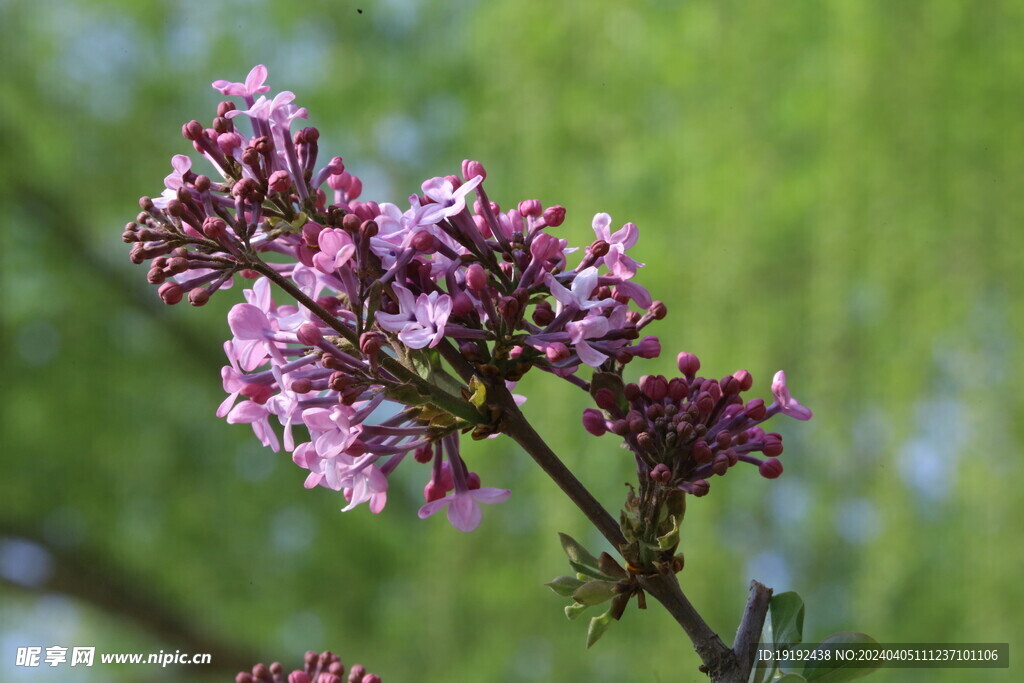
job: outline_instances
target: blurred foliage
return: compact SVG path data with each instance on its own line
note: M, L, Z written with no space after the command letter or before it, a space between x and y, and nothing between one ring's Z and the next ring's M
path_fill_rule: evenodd
M712 495L690 506L684 531L684 589L726 641L732 638L751 577L807 599L809 639L842 629L864 630L883 642L1024 642L1021 530L1022 330L1024 323L1024 51L1020 50L1024 5L999 1L777 3L766 0L664 2L448 2L313 0L303 3L8 0L0 5L3 249L0 255L4 364L0 490L0 678L44 681L47 673L13 668L17 645L92 644L105 651L186 649L182 644L217 643L221 667L203 680L224 680L247 655L296 663L304 650L330 648L393 681L698 681L697 658L664 610L633 611L590 652L581 625L562 616L562 601L541 585L562 570L559 530L601 547L583 518L511 443L499 440L472 446L469 460L488 482L515 490L471 536L415 515L426 474L402 467L383 515L337 512L344 502L327 490L308 492L287 455L261 450L247 429L216 420L225 311L239 292L225 293L201 310L162 307L118 239L139 195L158 193L172 154L189 151L178 130L189 118L210 119L219 96L207 86L215 78L241 79L254 63L267 63L273 88L294 90L322 132L322 154L341 154L367 184L367 198L398 200L470 156L486 163L490 196L503 205L533 197L569 208L562 234L578 245L591 241L590 217L599 210L640 225L641 281L667 303L671 315L656 326L666 353L643 371L669 372L677 350L695 351L713 376L747 367L766 396L771 373L784 366L795 394L816 413L808 425L784 424L786 475L768 483L749 467L713 484ZM583 394L544 375L521 384L538 429L607 506L618 509L630 464L609 437L595 440L578 427ZM66 680L171 680L194 671L104 666ZM960 671L900 671L877 673L877 681L962 681ZM1007 671L971 671L970 680L1006 680Z

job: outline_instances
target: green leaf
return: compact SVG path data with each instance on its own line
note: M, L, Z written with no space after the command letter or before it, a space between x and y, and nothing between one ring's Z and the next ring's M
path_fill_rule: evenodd
M570 565L578 572L581 577L587 577L587 579L597 579L607 581L615 581L614 577L609 576L603 573L599 570L592 567L586 566L579 563L570 561Z
M810 661L805 664L802 674L806 681L813 681L817 683L845 683L869 675L882 666L883 662L879 660L874 667L852 667L853 662L817 661ZM876 640L864 633L848 631L833 634L822 641L821 645L866 645L877 644Z
M584 611L591 606L578 603L574 603L565 607L564 611L568 619L572 620L577 618Z
M773 643L801 643L805 609L803 601L796 592L785 592L772 597L770 604L770 610Z
M584 585L585 582L571 576L560 576L543 585L550 587L556 593L565 597L571 596L580 586Z
M588 649L603 636L613 621L609 613L606 613L591 619L588 631L586 645Z
M617 584L613 582L598 580L593 580L585 583L572 593L572 597L576 602L587 605L594 605L602 603L614 597L617 593Z
M679 532L680 532L678 520L674 516L671 518L672 522L672 528L666 533L658 538L658 548L661 550L674 550L679 544Z
M600 562L580 544L576 540L564 533L559 533L561 544L564 551L571 562L576 563L592 568L597 568Z
M475 374L471 379L468 388L468 398L469 402L479 409L485 404L487 395L486 386Z

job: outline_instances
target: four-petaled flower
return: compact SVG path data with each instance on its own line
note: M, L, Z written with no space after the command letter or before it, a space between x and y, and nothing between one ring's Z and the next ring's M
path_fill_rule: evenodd
M466 195L478 186L483 180L482 176L477 176L455 189L451 181L443 177L436 177L422 183L423 194L435 203L423 205L424 212L419 218L420 224L435 224L443 218L449 218L462 212L466 206Z
M450 523L457 529L464 532L472 532L479 524L483 515L479 504L500 504L509 498L512 491L490 487L482 487L477 489L456 490L441 498L427 503L419 509L418 515L421 519L425 519L444 508L448 507L447 516Z
M231 82L224 80L217 80L212 83L212 87L225 96L237 96L250 98L254 95L270 91L270 87L265 82L268 74L267 68L261 64L253 67L247 76L245 82Z
M450 296L436 291L416 297L405 287L397 284L392 286L398 299L400 314L391 314L380 312L376 313L376 319L381 328L388 331L398 332L398 339L411 348L416 349L436 346L444 336L444 328L452 309L452 300Z

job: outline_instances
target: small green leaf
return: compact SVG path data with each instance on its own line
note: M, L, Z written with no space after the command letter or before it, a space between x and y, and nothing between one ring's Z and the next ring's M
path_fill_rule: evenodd
M658 538L658 549L663 550L674 550L679 544L679 526L678 521L674 516L671 518L672 524L672 528L666 533Z
M567 597L571 596L584 582L572 576L560 576L545 584L558 594Z
M786 592L771 597L770 608L772 635L774 643L802 643L802 632L805 610L803 601L796 592Z
M803 675L806 681L818 683L845 683L869 675L882 666L882 661L877 661L877 666L871 667L853 667L851 662L817 661L807 661L804 666ZM877 644L876 640L864 633L847 631L833 634L822 641L821 646L841 645L845 644L856 645L866 645Z
M613 621L609 613L606 613L591 619L588 631L586 645L588 649L603 636Z
M585 583L572 593L572 597L576 602L587 605L594 605L602 603L609 600L617 594L616 588L617 584L613 582L598 580L594 580Z
M590 607L590 605L585 605L578 603L574 603L565 607L564 611L568 619L572 620L577 618L581 613Z
M597 568L599 564L598 560L573 538L563 533L559 533L559 535L562 547L571 562L581 564L588 567Z
M485 404L487 396L486 386L475 374L471 379L468 388L469 396L467 397L469 402L479 409Z
M586 580L593 579L597 579L607 581L614 581L614 578L603 573L597 569L574 562L570 561L570 565L582 576L588 577Z

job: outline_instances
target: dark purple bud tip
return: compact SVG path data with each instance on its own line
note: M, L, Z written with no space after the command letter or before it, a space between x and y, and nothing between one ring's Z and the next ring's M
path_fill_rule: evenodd
M545 350L545 357L551 362L558 362L567 359L572 354L566 345L559 342L556 342L549 345Z
M665 483L671 479L671 471L669 467L662 463L658 463L649 473L650 479Z
M609 252L610 246L605 240L595 240L587 250L595 257L600 258L605 256Z
M597 391L594 396L595 402L599 408L606 410L611 410L617 406L617 400L615 394L611 389L603 388Z
M547 208L543 214L544 223L549 227L558 227L565 221L566 211L564 207L558 205Z
M647 397L654 401L660 401L668 395L668 383L665 377L661 376L656 376L646 375L641 377L640 382L640 388Z
M712 463L712 469L714 473L720 476L724 476L730 467L730 461L727 455L723 453L719 453L714 456Z
M607 430L604 417L600 411L593 409L587 409L583 411L582 419L584 428L591 434L595 436L602 436Z
M772 458L780 456L784 450L781 436L776 433L770 433L765 436L765 444L762 450L765 456Z
M685 352L681 352L677 358L677 365L680 371L688 378L692 379L700 369L700 360L693 354Z
M747 402L745 406L745 410L749 418L758 421L762 420L766 417L767 409L763 400L764 399L756 398Z
M708 494L710 489L710 484L704 478L691 483L689 487L689 492L696 497L702 497Z
M430 463L433 458L433 450L431 444L427 443L422 445L415 450L413 459L422 464Z
M695 442L691 448L691 453L694 459L697 464L703 464L710 461L712 456L712 452L706 441L700 440Z
M662 301L655 301L648 310L654 318L656 320L661 320L665 318L667 314L667 307Z
M637 435L637 442L640 449L646 452L653 452L656 445L656 443L651 433L644 430Z
M486 177L486 172L484 167L481 162L473 160L464 160L462 163L462 172L463 178L467 181L471 181L475 176L480 176L485 179Z
M624 388L624 394L627 400L628 401L632 402L638 399L642 394L640 387L634 383L627 383Z
M752 387L753 381L752 375L746 370L741 369L732 374L740 383L741 391L747 391Z
M204 175L198 175L194 182L194 186L197 191L201 192L205 192L209 191L212 185L212 182L208 176Z
M714 398L709 393L701 391L697 398L696 404L699 411L703 413L710 413L713 409L716 402Z
M365 220L360 225L360 233L362 237L367 238L375 237L379 232L379 226L375 220Z
M761 476L770 479L778 478L782 473L784 468L782 462L776 459L772 459L764 461L760 464L759 469Z
M624 419L619 419L612 422L609 431L619 436L625 436L629 431L629 427L628 422Z
M719 447L725 449L732 445L732 434L727 430L722 430L714 437Z

